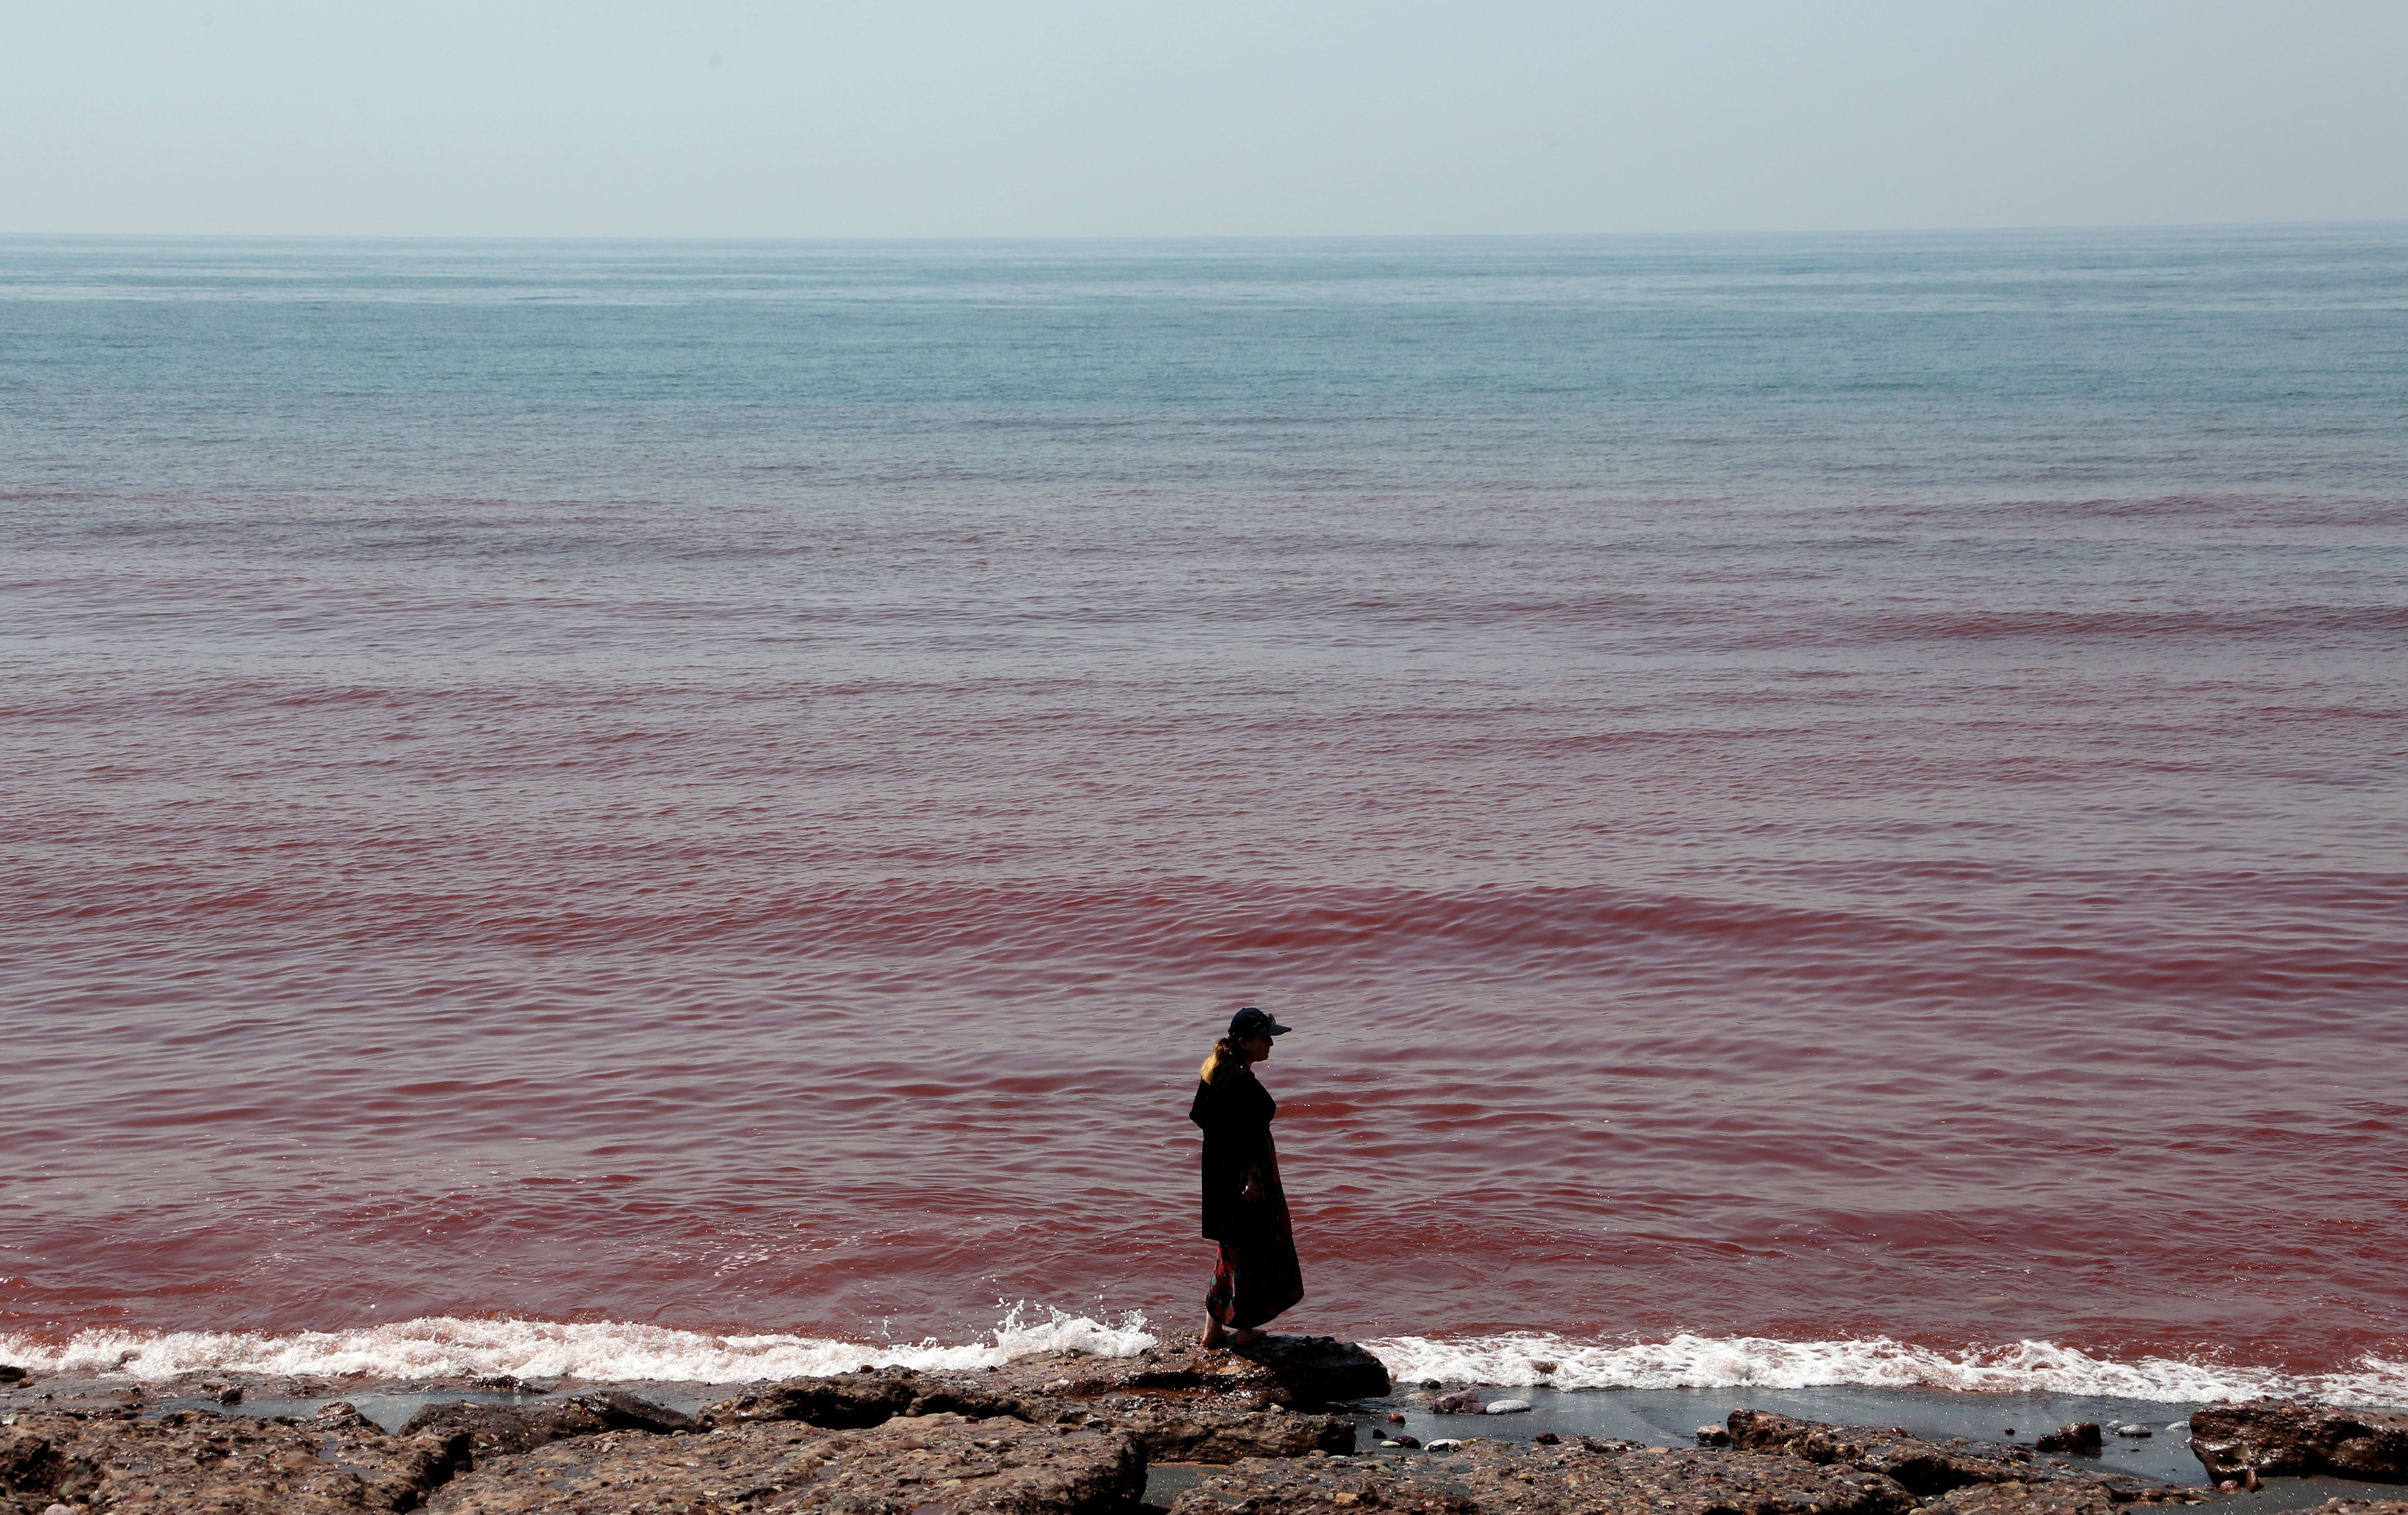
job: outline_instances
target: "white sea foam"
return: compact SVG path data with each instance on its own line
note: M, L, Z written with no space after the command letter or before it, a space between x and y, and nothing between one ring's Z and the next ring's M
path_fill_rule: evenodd
M0 1335L0 1357L42 1374L150 1381L189 1373L420 1378L508 1375L532 1379L569 1375L592 1380L691 1380L733 1383L842 1372L866 1364L942 1371L996 1365L1025 1355L1075 1349L1097 1356L1130 1356L1157 1342L1140 1313L1102 1320L1022 1305L1010 1308L989 1334L966 1343L875 1343L777 1334L713 1335L637 1323L430 1318L353 1330L286 1334L82 1332L62 1345ZM2274 1394L2347 1405L2408 1408L2408 1363L2365 1356L2353 1369L2309 1375L2157 1357L2123 1362L2038 1340L1950 1352L1881 1337L1819 1341L1678 1335L1661 1342L1588 1342L1543 1333L1516 1333L1455 1339L1401 1336L1366 1341L1401 1384L1423 1379L1507 1387L1547 1385L1568 1389L1861 1386L1881 1389L1932 1388L1979 1393L2047 1393L2191 1404Z
M39 1373L142 1380L202 1372L328 1377L355 1373L389 1378L511 1375L527 1379L569 1375L598 1380L697 1380L733 1383L844 1372L865 1364L937 1370L983 1367L1029 1354L1075 1349L1101 1356L1130 1356L1155 1343L1140 1313L1109 1321L1014 1306L985 1338L953 1346L927 1340L907 1346L785 1335L712 1335L636 1323L430 1318L351 1330L272 1335L199 1332L137 1333L89 1330L60 1345L0 1336L0 1357Z
M1529 1332L1452 1340L1403 1336L1365 1342L1398 1380L1591 1389L1754 1387L1785 1389L1831 1386L1932 1388L1982 1393L2047 1393L2196 1404L2271 1394L2349 1406L2408 1406L2408 1363L2364 1356L2353 1370L2298 1376L2267 1368L2154 1357L2122 1362L2042 1341L1948 1351L1882 1338L1811 1341L1679 1335L1660 1342L1602 1343ZM1534 1363L1555 1364L1553 1373L1540 1374Z

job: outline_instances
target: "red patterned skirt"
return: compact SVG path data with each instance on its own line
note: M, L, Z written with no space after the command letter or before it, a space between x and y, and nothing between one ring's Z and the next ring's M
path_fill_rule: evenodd
M1266 1323L1303 1298L1300 1268L1283 1204L1278 1207L1276 1225L1265 1227L1263 1235L1245 1243L1222 1242L1206 1307L1211 1319L1230 1329L1248 1329Z

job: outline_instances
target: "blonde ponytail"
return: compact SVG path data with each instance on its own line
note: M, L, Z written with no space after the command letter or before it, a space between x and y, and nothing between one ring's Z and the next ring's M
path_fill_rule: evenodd
M1225 1036L1215 1042L1211 1052L1199 1067L1199 1079L1207 1084L1213 1083L1225 1064L1234 1063L1240 1067L1245 1065L1245 1056L1233 1039Z

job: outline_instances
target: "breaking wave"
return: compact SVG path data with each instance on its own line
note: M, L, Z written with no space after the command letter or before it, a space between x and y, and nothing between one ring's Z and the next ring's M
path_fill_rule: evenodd
M42 1374L139 1381L206 1373L330 1378L363 1375L381 1379L493 1377L737 1383L838 1373L867 1365L938 1371L980 1368L1039 1353L1071 1351L1110 1357L1133 1355L1158 1342L1139 1311L1106 1320L1023 1305L1010 1307L989 1333L967 1343L875 1343L780 1334L716 1335L638 1323L430 1318L350 1330L284 1334L84 1331L61 1344L0 1335L0 1357ZM1881 1337L1812 1341L1677 1335L1665 1341L1613 1344L1577 1341L1544 1333L1513 1333L1451 1340L1408 1336L1365 1341L1402 1386L1418 1381L1558 1389L1813 1388L1933 1389L1979 1394L2057 1394L2188 1405L2276 1394L2359 1407L2408 1408L2408 1363L2366 1355L2351 1369L2312 1374L2150 1356L2127 1363L2034 1339L1952 1352Z
M1882 1337L1813 1341L1678 1335L1660 1342L1624 1344L1580 1342L1540 1332L1452 1340L1405 1336L1366 1342L1398 1379L1573 1389L1758 1387L1771 1389L1849 1386L1892 1389L1924 1388L1990 1394L2057 1394L2174 1403L2201 1403L2268 1395L2293 1396L2352 1406L2408 1406L2408 1364L2367 1355L2351 1370L2301 1375L2243 1365L2204 1364L2151 1356L2125 1363L2041 1340L1946 1351Z
M206 1373L333 1378L574 1377L591 1380L677 1380L734 1383L841 1373L864 1365L955 1371L996 1365L1030 1354L1074 1350L1103 1356L1130 1356L1155 1343L1140 1313L1106 1321L1016 1305L984 1338L963 1344L878 1344L778 1334L713 1335L630 1322L570 1322L435 1317L349 1330L273 1335L202 1332L136 1333L89 1329L56 1346L0 1336L0 1356L39 1373L142 1380Z

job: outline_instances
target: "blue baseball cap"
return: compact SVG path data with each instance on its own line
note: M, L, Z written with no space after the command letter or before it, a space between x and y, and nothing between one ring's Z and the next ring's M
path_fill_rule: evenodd
M1258 1008L1245 1006L1236 1013L1230 1024L1228 1035L1231 1039L1243 1039L1263 1036L1276 1036L1288 1033L1292 1028L1278 1023L1273 1017Z

